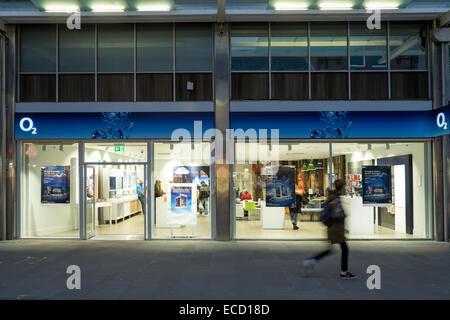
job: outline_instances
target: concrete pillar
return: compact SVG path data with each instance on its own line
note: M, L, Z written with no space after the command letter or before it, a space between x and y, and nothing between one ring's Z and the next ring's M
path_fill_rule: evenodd
M16 238L16 154L16 146L14 136L14 121L16 94L16 27L15 25L6 25L6 34L8 39L6 43L6 54L5 58L6 66L6 123L6 152L5 156L6 176L6 239L12 239Z
M231 181L230 176L230 165L227 161L226 136L226 132L230 127L230 91L229 84L230 70L229 47L229 28L228 24L218 23L214 25L214 56L215 54L214 65L215 75L214 82L214 106L215 128L221 132L222 140L216 136L216 151L221 149L225 152L215 152L215 158L216 190L216 207L215 230L215 240L229 241L232 238L230 185ZM218 144L222 144L222 148L219 148Z

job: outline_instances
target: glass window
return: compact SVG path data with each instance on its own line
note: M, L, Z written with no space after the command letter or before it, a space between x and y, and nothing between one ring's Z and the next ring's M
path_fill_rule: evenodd
M21 32L20 37L20 59L21 57L20 72L56 72L56 29L55 25L49 24L41 24L39 25L21 25L20 28Z
M427 69L426 55L425 46L420 36L421 30L426 26L422 24L402 23L390 23L390 49L391 69L402 70L422 70Z
M270 149L267 144L252 142L236 142L235 147L235 161L233 175L234 206L236 238L241 239L318 239L326 237L326 228L318 219L322 207L329 187L329 143L288 143L282 142L278 145L272 145Z
M268 23L256 23L252 24L231 24L231 57L232 71L268 71Z
M374 29L372 30L368 29L365 23L350 23L350 64L352 70L378 70L387 68L386 58L387 54L386 26L385 22L381 24L381 29Z
M185 72L194 71L212 71L212 50L213 46L212 37L212 31L211 24L175 24L176 32L176 71L181 71Z
M137 34L137 72L173 72L173 24L136 24Z
M276 71L282 71L286 70L291 71L304 70L308 70L308 52L307 29L307 25L303 23L271 23L271 70Z
M98 72L134 72L134 34L133 25L129 24L99 24L97 28L98 32Z
M22 149L22 160L20 178L20 212L21 216L20 221L21 237L60 237L79 238L79 213L78 144L74 143L49 144L39 143L24 143Z
M212 235L211 230L211 217L214 213L213 207L214 201L211 190L211 175L210 142L188 143L168 143L154 143L154 157L153 161L154 175L154 182L152 186L154 193L154 207L152 214L152 222L153 238L191 237L195 239L202 238L210 239Z
M330 23L322 22L320 23L311 23L310 39L311 65L311 70L343 70L347 69L347 23Z
M147 143L144 142L140 143L128 143L119 142L117 143L85 143L85 161L88 162L147 162ZM128 127L125 122L124 125ZM122 121L126 121L124 118Z
M346 195L341 199L347 216L346 220L349 238L425 238L430 236L430 204L428 200L429 194L428 176L426 164L429 160L427 143L411 143L392 142L390 143L333 143L333 180L338 179L344 180L346 184Z
M95 72L95 26L92 24L84 24L81 30L70 30L64 25L59 25L59 72Z

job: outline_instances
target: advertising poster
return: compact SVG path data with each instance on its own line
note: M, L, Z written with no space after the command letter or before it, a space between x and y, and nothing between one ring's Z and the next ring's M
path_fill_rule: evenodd
M195 184L189 183L174 183L169 185L170 195L169 211L167 217L167 224L182 225L197 225L197 207L196 188Z
M391 181L392 177L391 170L391 166L362 166L362 176L363 198L363 205L368 206L392 206L392 186Z
M295 191L296 173L295 166L273 166L271 167L267 167L264 173L264 177L266 188L266 207L295 207Z
M175 183L193 183L197 186L201 184L201 181L205 181L206 184L209 185L209 166L177 166L173 168L173 175Z
M70 166L42 166L41 169L41 203L57 203L66 204L70 203Z

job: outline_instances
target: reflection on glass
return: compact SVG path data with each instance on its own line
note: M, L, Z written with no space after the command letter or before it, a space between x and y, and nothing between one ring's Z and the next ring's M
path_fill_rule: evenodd
M268 24L264 23L255 23L253 24L233 24L231 27L231 55L232 71L268 71Z
M85 161L88 162L147 162L147 143L144 142L140 143L111 143L85 143Z
M422 24L400 23L390 23L390 50L391 68L398 70L421 70L426 69L426 51L422 44L420 35L421 29L425 26Z
M387 44L386 35L386 23L381 24L381 29L377 29L369 30L365 23L350 23L350 61L351 69L356 70L378 70L387 68L386 59L387 52L386 49Z
M59 25L59 72L95 72L95 28L93 24L85 24L81 30L70 30L64 25Z
M286 70L291 71L304 70L308 70L308 58L307 25L303 23L273 23L271 26L271 69L277 71L282 71Z
M311 70L343 70L347 69L347 23L311 23L311 32L310 30L311 38L310 42L311 48Z
M20 38L20 57L21 55L20 68L21 72L56 72L56 29L54 25L48 25L42 24L40 25L21 25L20 29L21 33Z
M136 44L137 72L172 72L173 66L173 26L170 24L136 24Z
M176 37L175 35L176 43L176 71L190 72L191 71L212 71L212 49L213 45L212 40L212 30L210 24L176 24Z
M134 68L134 33L132 24L98 24L98 72L133 72Z

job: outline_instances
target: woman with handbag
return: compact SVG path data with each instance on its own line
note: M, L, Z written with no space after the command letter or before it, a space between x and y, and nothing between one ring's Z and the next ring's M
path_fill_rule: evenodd
M309 202L306 196L305 195L304 191L295 186L295 206L294 208L290 208L290 214L291 222L293 225L293 229L298 231L299 227L297 226L298 220L298 216L301 212L302 205L306 204Z
M314 268L316 264L319 260L332 253L332 245L339 243L342 252L341 257L341 266L340 279L354 279L358 277L348 271L348 247L346 243L345 232L345 218L346 216L340 201L340 196L345 194L345 184L343 180L339 179L334 182L335 190L329 192L327 201L332 213L331 222L327 229L328 238L330 245L328 249L310 258L303 261L303 271L306 272Z

